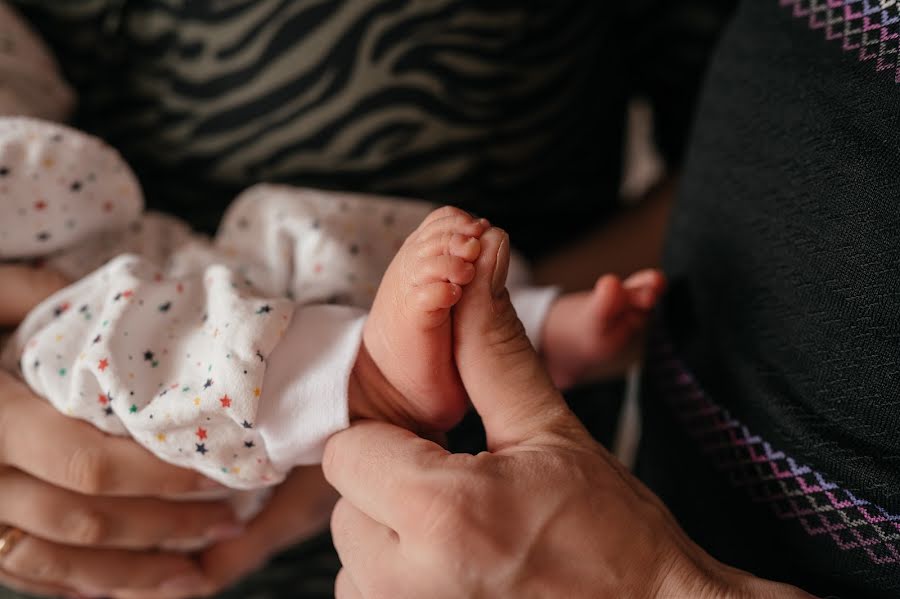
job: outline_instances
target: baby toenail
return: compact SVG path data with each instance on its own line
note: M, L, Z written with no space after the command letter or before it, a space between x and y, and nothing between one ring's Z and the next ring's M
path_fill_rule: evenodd
M509 265L509 248L508 237L505 232L498 247L495 265L491 283L491 288L495 297L499 297L504 292L505 288Z

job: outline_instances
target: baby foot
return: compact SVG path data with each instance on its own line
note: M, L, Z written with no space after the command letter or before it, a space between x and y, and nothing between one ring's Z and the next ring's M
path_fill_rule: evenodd
M578 383L622 374L636 358L640 349L641 335L650 314L665 286L664 277L658 270L648 269L633 274L623 281L613 274L600 277L592 291L568 294L560 297L551 308L544 326L542 345L545 362L555 384L563 390Z
M462 297L462 288L473 280L475 272L474 262L481 253L480 237L490 225L456 208L446 207L432 212L407 239L389 266L382 280L364 329L363 342L356 370L380 373L387 385L377 384L378 377L362 376L357 378L358 389L351 388L351 417L379 418L421 430L447 430L457 423L467 409L468 401L453 359L451 309Z

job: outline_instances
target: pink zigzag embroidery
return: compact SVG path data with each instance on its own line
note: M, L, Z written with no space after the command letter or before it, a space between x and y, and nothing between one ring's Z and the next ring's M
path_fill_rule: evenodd
M860 61L867 62L874 61L876 71L892 71L896 82L900 84L900 0L778 0L782 7L791 7L793 16L805 20L811 29L823 30L827 40L841 40L843 50L856 53Z
M685 428L719 469L725 473L734 486L744 488L755 503L768 504L778 519L797 521L809 536L828 538L841 550L862 552L877 565L900 564L900 517L828 481L825 476L771 446L707 397L680 359L676 356L670 343L658 334L653 337L647 368L650 379L673 409Z

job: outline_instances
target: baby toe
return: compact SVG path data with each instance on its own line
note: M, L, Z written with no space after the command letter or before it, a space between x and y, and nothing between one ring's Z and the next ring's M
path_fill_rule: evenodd
M462 289L459 285L444 281L427 284L416 288L411 294L411 307L419 311L428 313L443 310L448 310L458 302L462 295Z
M422 286L432 283L444 281L460 285L465 285L472 281L475 275L475 269L474 265L456 256L445 255L427 257L420 259L414 267L412 279L415 286Z
M469 262L474 262L480 256L481 250L481 244L478 238L468 236L458 233L454 233L450 238L447 244L447 249L449 254L460 258Z
M665 277L660 271L653 269L648 269L637 272L626 279L623 284L629 296L629 300L632 305L638 309L647 310L653 308L665 288Z
M416 232L417 239L422 242L435 238L440 238L455 233L471 237L480 237L490 226L487 220L476 218L460 209L450 208L446 211L441 212L442 216L430 220L426 219Z

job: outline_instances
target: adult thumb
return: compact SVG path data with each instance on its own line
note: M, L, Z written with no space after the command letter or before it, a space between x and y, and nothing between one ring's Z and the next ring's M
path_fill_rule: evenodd
M0 326L14 326L20 323L28 312L42 301L69 283L61 274L49 269L17 265L0 265Z
M475 408L482 418L487 434L488 448L493 451L539 439L544 441L548 432L571 437L589 436L556 389L528 338L511 302L505 286L510 257L509 237L502 229L492 228L481 236L482 252L476 263L476 278L464 288L463 295L454 309L454 354L463 383Z

